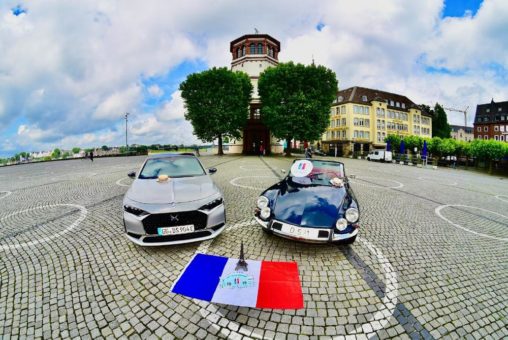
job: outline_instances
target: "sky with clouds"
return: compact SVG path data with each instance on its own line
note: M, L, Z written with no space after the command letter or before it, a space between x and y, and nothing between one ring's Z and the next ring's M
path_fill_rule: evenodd
M65 0L19 1L1 0L0 8L0 157L23 151L125 144L125 112L129 112L129 143L189 144L198 142L184 116L184 105L177 87L188 75L213 66L230 66L229 42L244 34L253 33L255 28L282 41L279 60L323 64L336 72L341 89L356 85L375 88L406 95L416 103L432 105L436 102L456 108L470 107L468 120L471 124L478 103L508 100L508 4L506 0L425 1L389 0L378 2L358 0L289 1L177 0L103 0L69 1ZM449 122L463 125L463 114L449 112Z

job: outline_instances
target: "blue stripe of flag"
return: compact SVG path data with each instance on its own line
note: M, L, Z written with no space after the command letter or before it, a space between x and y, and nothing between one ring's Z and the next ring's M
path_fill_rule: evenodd
M211 301L215 291L219 283L221 275L229 258L225 257L201 254L197 254L173 287L172 292L190 297L207 301Z

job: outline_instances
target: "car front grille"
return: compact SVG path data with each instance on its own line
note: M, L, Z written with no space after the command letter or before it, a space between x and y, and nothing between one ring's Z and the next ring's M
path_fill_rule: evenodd
M207 214L197 211L188 211L186 212L165 213L161 214L152 214L143 219L143 224L146 234L157 234L157 228L164 227L178 226L185 225L194 225L195 230L205 229L207 222Z
M144 244L145 243L150 243L169 242L189 240L193 239L198 238L209 236L211 235L211 231L207 230L203 230L197 232L186 234L175 235L155 236L148 236L143 239Z

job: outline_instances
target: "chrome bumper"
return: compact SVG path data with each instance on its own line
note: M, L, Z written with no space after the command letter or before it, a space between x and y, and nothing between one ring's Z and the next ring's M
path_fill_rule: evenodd
M263 228L272 232L278 236L289 239L294 240L310 243L326 243L344 241L354 237L358 234L358 230L356 227L351 233L341 234L332 233L331 239L317 239L313 238L297 237L269 227L270 222L261 220L259 217L255 216L256 221L260 224ZM322 229L325 230L330 231L330 229Z

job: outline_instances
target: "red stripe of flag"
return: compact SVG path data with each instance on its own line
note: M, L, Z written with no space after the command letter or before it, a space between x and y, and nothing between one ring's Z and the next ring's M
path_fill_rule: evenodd
M300 282L297 263L295 262L274 262L262 261L260 274L259 285L256 307L259 308L284 309L300 309L304 307L302 290Z

